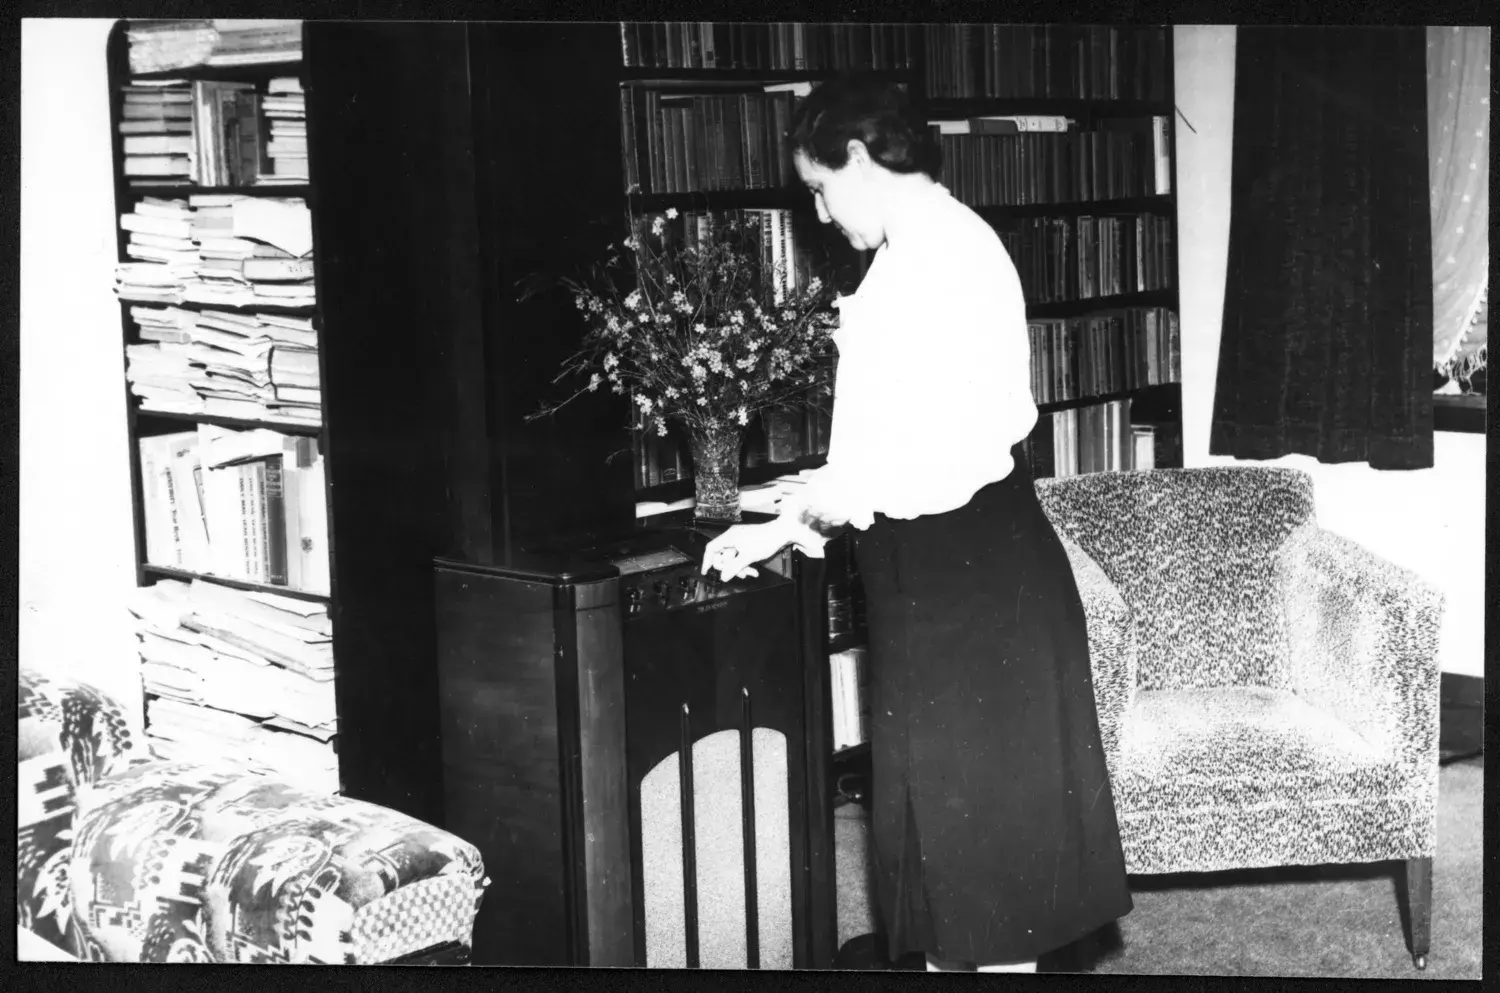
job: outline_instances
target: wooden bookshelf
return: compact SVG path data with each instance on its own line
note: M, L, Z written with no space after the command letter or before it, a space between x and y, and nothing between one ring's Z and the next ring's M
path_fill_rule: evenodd
M347 302L364 280L349 245L363 245L363 233L350 233L346 218L325 208L325 190L371 192L352 178L354 152L333 133L319 145L329 108L317 100L319 91L335 91L348 69L337 59L316 58L318 24L303 25L303 57L300 61L226 67L200 66L134 75L129 72L126 21L117 23L108 45L116 214L128 213L145 197L180 201L197 194L301 199L311 210L316 301L313 305L180 303L179 309L310 317L316 333L321 400L320 421L237 417L143 409L125 385L138 584L196 580L326 605L333 626L334 692L338 729L334 740L341 791L434 823L441 819L441 766L437 746L432 612L429 582L431 556L452 549L444 513L445 483L423 452L440 464L441 433L431 416L444 394L437 386L411 385L420 367L409 352L410 326L371 323ZM324 593L209 574L148 561L139 440L144 437L183 432L201 423L242 431L265 428L290 436L316 439L325 472L329 590ZM217 80L258 83L294 75L303 86L311 178L300 182L230 185L131 182L124 174L121 85L138 80ZM162 305L121 299L122 334L125 345L141 341L129 308ZM128 263L128 232L120 229L117 258ZM393 106L390 110L416 120L427 108ZM387 412L385 417L368 416L371 405Z
M1028 302L1028 321L1083 319L1114 310L1156 308L1180 315L1176 274L1177 192L1171 29L1158 26L1156 36L1135 35L1133 54L1112 67L1118 72L1133 58L1135 78L1108 81L1108 68L1085 83L1059 79L1032 80L1036 92L1117 91L1111 98L1041 95L1022 97L972 96L963 98L930 94L927 87L945 68L939 65L930 73L927 58L939 52L951 28L904 25L910 65L877 73L905 84L920 112L930 121L1013 115L1066 117L1082 132L1099 126L1114 134L1127 119L1143 119L1166 133L1168 190L1105 198L1062 200L1036 195L1042 202L972 205L977 213L1001 231L1031 219L1144 215L1166 221L1166 284L1160 289ZM1152 370L1152 380L1134 388L1097 391L1075 398L1038 403L1041 418L1112 404L1128 404L1135 423L1151 424L1158 433L1157 465L1181 465L1181 387L1171 367L1170 343L1163 341L1159 353L1166 366ZM679 91L694 83L707 87L827 79L834 70L664 68L626 64L619 73L622 85L671 87ZM681 193L646 192L626 199L637 210L779 208L811 213L812 201L800 188L783 188ZM833 752L823 783L828 790L846 774L869 776L869 748L866 744ZM1072 45L1088 31L1071 26L1057 29L1030 26L1000 28L996 36L1031 34L1030 44ZM749 485L823 464L823 456L809 453L788 464L742 468L742 483ZM638 489L638 499L672 501L692 496L692 481L686 479ZM643 145L649 134L639 100L631 100L639 176L649 177ZM861 646L867 638L862 629L825 639L825 655ZM971 87L977 94L1000 85L987 77ZM1161 63L1143 65L1143 53L1155 53ZM644 26L623 27L639 36L646 36ZM1148 184L1154 181L1149 173L1132 180ZM1030 259L1016 257L1018 268L1024 271ZM680 47L675 57L684 58L690 49ZM825 707L832 707L825 679ZM673 26L656 35L669 38ZM1050 425L1043 436L1052 445ZM953 65L951 50L944 58Z

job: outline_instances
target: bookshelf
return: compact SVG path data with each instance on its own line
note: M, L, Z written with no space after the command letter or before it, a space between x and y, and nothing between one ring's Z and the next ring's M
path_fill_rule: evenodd
M296 299L184 293L152 300L120 298L127 367L126 400L139 595L197 583L216 595L215 642L195 642L192 662L168 645L183 671L164 668L160 632L141 622L148 727L177 739L152 742L168 754L213 751L173 724L172 714L210 717L215 738L301 785L369 800L433 822L442 816L429 574L431 555L454 549L453 531L444 516L445 481L421 451L440 451L440 428L431 420L444 391L424 381L403 344L405 327L372 323L350 303L347 287L363 280L358 249L363 232L351 231L339 198L354 162L335 134L320 135L319 90L334 94L348 70L335 58L318 58L317 25L295 25L290 58L242 65L204 65L131 73L129 21L119 21L107 46L117 215L133 214L151 202L188 204L193 244L172 249L203 254L209 234L256 242L251 256L286 256ZM284 448L272 456L260 451L262 489L240 508L240 524L260 531L260 558L241 571L198 556L183 560L182 535L216 516L205 499L196 505L175 485L165 495L151 480L195 478L187 465L143 465L142 445L198 433L197 479L210 472L202 463L207 437L247 438L267 429L284 437ZM193 142L195 176L128 175L126 120L165 118L167 111L126 111L126 89L185 91L194 124L173 132ZM198 349L191 381L180 378L187 365L173 357L179 391L189 381L197 392L221 382L204 373L238 345L255 364L237 386L256 402L229 411L142 395L139 361L142 345ZM270 235L239 227L238 202L304 204L307 245L262 252ZM289 612L314 632L283 661L238 612L257 596L289 608L260 618L284 638ZM257 106L220 132L196 101L217 84L239 84L258 95ZM143 263L136 232L121 225L116 256L124 266ZM200 138L224 136L217 153L232 161L210 176ZM208 196L233 223L216 232L193 199ZM304 384L298 416L281 416L292 379ZM291 377L276 365L277 350L300 352L300 373ZM176 324L143 338L142 315ZM238 671L241 684L213 683L212 669ZM291 570L298 548L322 575ZM302 106L273 117L267 97ZM160 537L165 502L177 541ZM323 667L297 672L304 649ZM244 675L248 656L259 657L254 677ZM271 348L251 346L272 327ZM153 107L183 98L145 98ZM203 634L184 623L176 636ZM205 333L204 315L221 319ZM195 617L211 615L196 599Z
M1014 259L1026 290L1039 424L1025 447L1034 475L1182 465L1179 304L1176 276L1177 213L1171 33L1167 27L1085 28L1079 26L630 23L620 25L624 201L633 211L784 209L814 230L812 200L786 168L783 185L764 181L768 164L751 159L778 152L774 138L757 147L752 102L773 99L773 91L829 78L842 68L862 69L903 83L944 146L944 185L996 229ZM816 675L824 712L810 733L821 736L828 763L809 772L814 831L810 852L831 844L831 806L868 797L870 749L846 723L858 700L847 683L860 680L865 640L859 582L847 536L831 542L825 562L802 561L829 595L822 609L827 636L814 655L831 659L828 671ZM741 482L749 487L822 465L826 449L806 442L771 459L764 425L751 424ZM690 462L682 452L664 456L671 468L638 471L635 493L644 513L691 498ZM833 239L814 239L844 292L852 292L870 260ZM1066 122L1059 132L1022 124L1013 133L989 134L975 120L988 117L1048 118ZM690 106L701 135L660 110L671 99ZM679 158L697 159L698 175L687 182L670 167ZM638 434L631 445L637 464L664 457L643 448ZM813 885L831 900L832 878L817 878Z

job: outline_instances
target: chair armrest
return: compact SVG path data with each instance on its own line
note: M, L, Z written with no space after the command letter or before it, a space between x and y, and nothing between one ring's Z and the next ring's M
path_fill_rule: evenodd
M1438 749L1440 668L1437 651L1443 594L1410 571L1379 558L1355 542L1311 524L1289 538L1277 559L1287 627L1292 690L1310 704L1335 716L1373 745L1412 767L1435 772Z
M1124 716L1135 697L1138 668L1137 651L1132 613L1116 587L1099 565L1072 538L1059 534L1073 570L1086 616L1093 684L1099 726L1108 764L1113 773L1116 765Z

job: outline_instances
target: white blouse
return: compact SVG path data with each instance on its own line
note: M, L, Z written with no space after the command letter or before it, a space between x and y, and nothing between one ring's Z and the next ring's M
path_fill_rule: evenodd
M865 530L877 512L902 520L963 507L981 487L1005 478L1014 468L1009 449L1028 435L1039 417L1031 392L1029 339L1023 293L1015 267L993 228L941 187L935 187L929 207L910 220L899 245L888 244L879 249L856 294L839 298L840 328L833 334L839 357L834 386L834 404L826 464L807 474L807 483L783 501L778 518L796 548L820 558L825 539L801 521L802 511Z

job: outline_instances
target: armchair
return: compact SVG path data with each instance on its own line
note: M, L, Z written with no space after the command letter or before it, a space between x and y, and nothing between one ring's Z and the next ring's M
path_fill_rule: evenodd
M1411 911L1411 950L1418 968L1425 968L1430 939L1431 867L1435 852L1438 769L1439 669L1436 654L1442 595L1411 574L1316 524L1311 478L1297 469L1235 466L1098 474L1037 481L1038 496L1069 550L1088 616L1099 715L1129 872L1148 874L1275 866L1405 860Z

